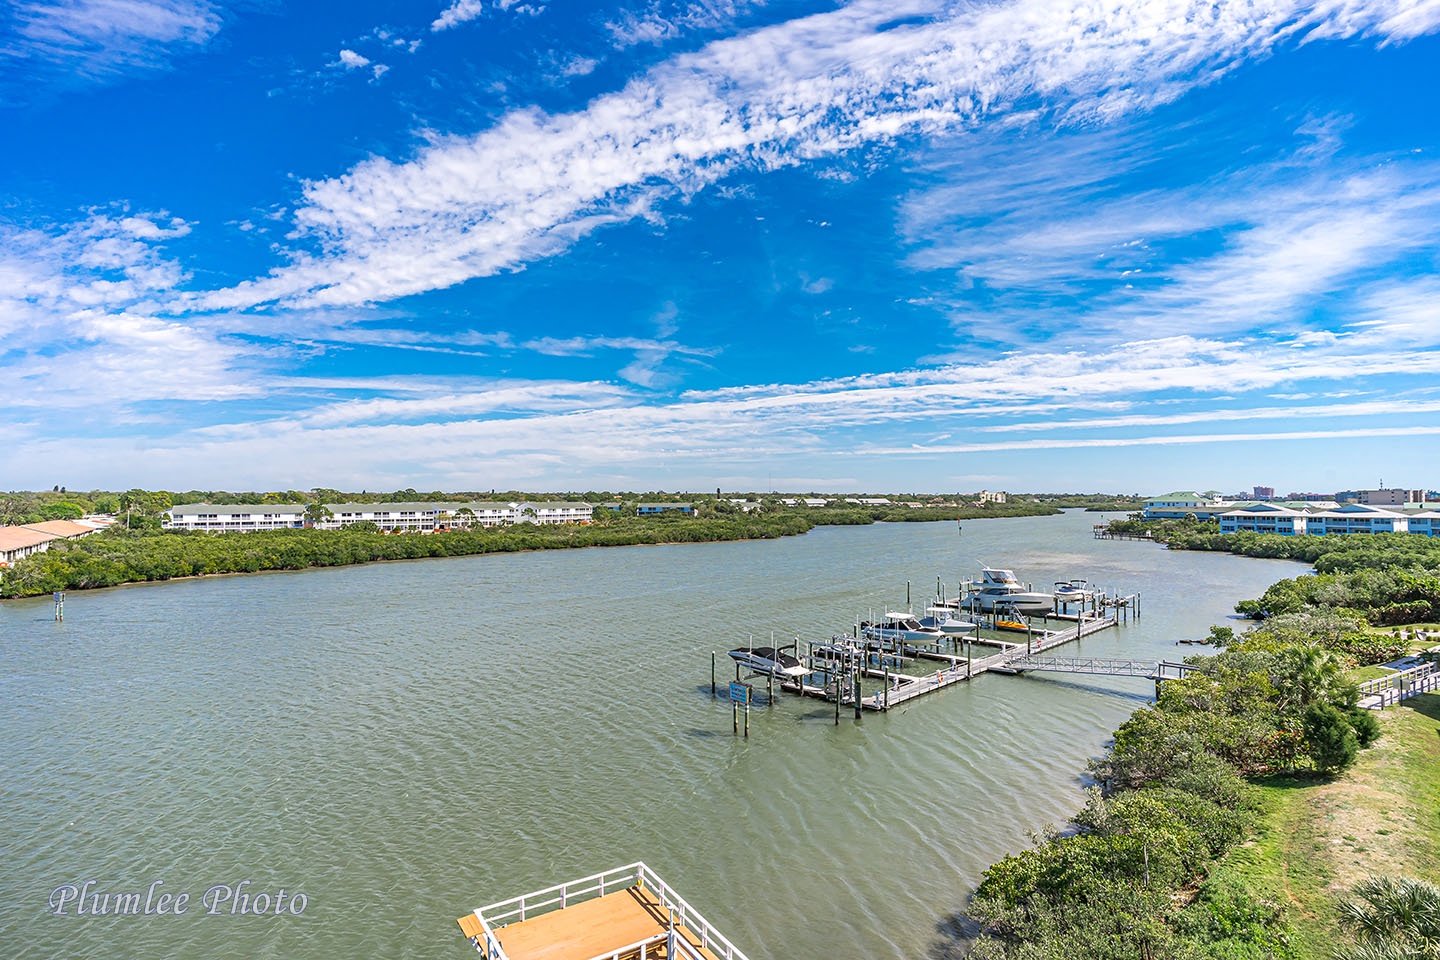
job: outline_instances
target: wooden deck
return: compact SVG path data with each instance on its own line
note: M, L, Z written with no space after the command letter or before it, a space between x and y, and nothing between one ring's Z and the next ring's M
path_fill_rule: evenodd
M633 886L617 892L549 912L496 930L495 934L509 960L592 960L669 931L670 913L650 891L641 886ZM700 945L699 938L682 926L677 926L677 935L685 938L698 954L710 960L717 960L714 954ZM457 921L466 936L473 939L481 930L475 914L468 914ZM646 948L646 960L667 960L669 955L663 942ZM638 949L625 956L639 957Z

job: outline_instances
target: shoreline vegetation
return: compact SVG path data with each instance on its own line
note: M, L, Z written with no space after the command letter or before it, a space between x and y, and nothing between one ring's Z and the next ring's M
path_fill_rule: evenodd
M1315 574L1282 580L1236 609L1258 620L1249 630L1211 629L1218 654L1185 658L1201 670L1163 685L1154 704L1136 711L1116 732L1109 752L1089 765L1094 785L1087 803L1061 831L1050 830L1031 849L1007 857L988 868L966 911L981 931L968 955L979 960L1088 960L1262 960L1347 960L1440 957L1440 893L1434 886L1440 854L1440 694L1423 694L1381 714L1359 708L1355 678L1405 654L1428 654L1440 631L1440 544L1412 535L1301 537L1218 533L1215 525L1181 521L1139 528L1134 520L1118 522L1130 534L1149 528L1172 549L1222 550L1244 556L1297 558L1315 565Z
M436 558L534 550L752 540L801 535L818 526L902 522L959 521L988 518L1056 515L1063 508L1125 507L1126 501L1094 495L1049 495L978 505L845 504L826 507L787 507L768 496L750 513L721 498L692 497L696 515L638 517L597 507L593 523L552 525L525 524L419 533L383 533L372 524L356 524L341 530L300 529L227 533L163 530L159 516L174 503L176 494L135 490L122 494L74 495L58 490L22 501L13 493L9 517L81 513L97 504L115 509L128 518L102 533L52 543L49 549L18 561L0 576L0 599L42 596L56 591L95 589L125 584L230 574L340 566L389 560ZM261 495L208 492L212 502L261 502ZM417 494L414 490L384 495L453 500L455 494ZM373 501L384 497L315 490L333 500L363 495ZM178 496L186 500L204 492L192 491Z
M1154 704L1136 711L1115 733L1113 744L1087 771L1094 784L1086 804L1061 830L1048 829L1031 849L1008 856L988 868L965 911L979 934L969 945L974 960L1203 960L1361 960L1364 956L1433 957L1400 924L1386 927L1397 952L1365 954L1356 916L1384 909L1387 896L1431 897L1440 843L1440 694L1424 694L1381 714L1359 708L1356 679L1379 671L1375 664L1426 651L1440 633L1440 543L1415 535L1288 537L1244 533L1221 536L1213 524L1172 520L1149 528L1168 548L1221 551L1249 557L1294 559L1313 564L1315 573L1281 580L1236 608L1257 621L1247 630L1212 628L1216 655L1186 657L1201 670L1164 684ZM529 550L766 539L803 534L817 526L1049 515L1091 503L1030 499L973 507L860 506L733 511L705 502L694 517L598 515L598 523L390 534L363 528L213 533L158 530L158 508L168 497L151 495L149 503L131 497L132 523L139 503L140 529L120 528L53 545L6 570L1 597L211 575Z

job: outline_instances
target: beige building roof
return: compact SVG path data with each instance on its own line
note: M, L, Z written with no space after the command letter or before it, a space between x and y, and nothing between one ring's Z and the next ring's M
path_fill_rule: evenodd
M82 524L67 520L51 520L38 523L25 525L26 529L48 534L56 537L68 539L96 532L95 527Z
M0 528L0 553L35 546L58 538L56 535L25 527L17 526L5 526Z

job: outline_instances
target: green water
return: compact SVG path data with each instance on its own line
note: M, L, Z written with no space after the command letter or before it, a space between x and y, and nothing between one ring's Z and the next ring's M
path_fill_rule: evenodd
M908 579L916 604L985 563L1009 567L1038 586L1074 576L1142 597L1140 621L1066 647L1073 656L1180 656L1174 640L1198 635L1297 565L1091 540L1092 513L943 524L826 528L783 541L605 549L449 559L128 587L68 596L64 623L54 623L49 600L0 604L0 957L460 958L473 955L453 919L479 905L640 859L650 864L750 956L819 960L943 956L955 946L952 918L987 865L1079 806L1084 763L1153 689L1146 680L986 676L890 711L835 723L831 706L792 698L752 711L749 741L732 736L730 706L710 698L710 658L747 638L825 639L871 611L903 604ZM92 893L185 892L192 898L181 915L55 916L49 901L57 888L90 880ZM207 913L206 889L245 881L244 893L306 897L300 915Z

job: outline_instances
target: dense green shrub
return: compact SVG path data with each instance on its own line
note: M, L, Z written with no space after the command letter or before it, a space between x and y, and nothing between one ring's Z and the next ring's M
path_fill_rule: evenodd
M1197 670L1180 679L1165 681L1153 706L1138 710L1117 730L1110 750L1089 768L1099 786L1072 820L1074 832L1049 838L990 867L971 901L971 914L983 929L972 956L1010 960L1025 958L1125 956L1257 960L1290 956L1287 928L1281 911L1237 887L1220 887L1205 878L1213 862L1246 836L1256 815L1251 789L1240 776L1279 773L1329 777L1347 768L1380 731L1373 714L1357 708L1358 691L1332 646L1353 635L1360 622L1353 614L1309 606L1267 622L1240 636L1222 636L1227 645L1215 656L1190 658ZM1108 897L1118 907L1110 914L1100 907Z
M104 587L128 582L161 580L200 575L342 565L382 560L411 559L559 548L774 538L805 533L813 525L797 513L761 517L737 515L721 519L657 518L608 524L546 526L523 524L507 527L434 533L384 534L357 526L335 531L307 529L214 534L199 532L115 529L73 541L56 541L48 550L17 562L0 584L0 597L41 595L56 590Z

